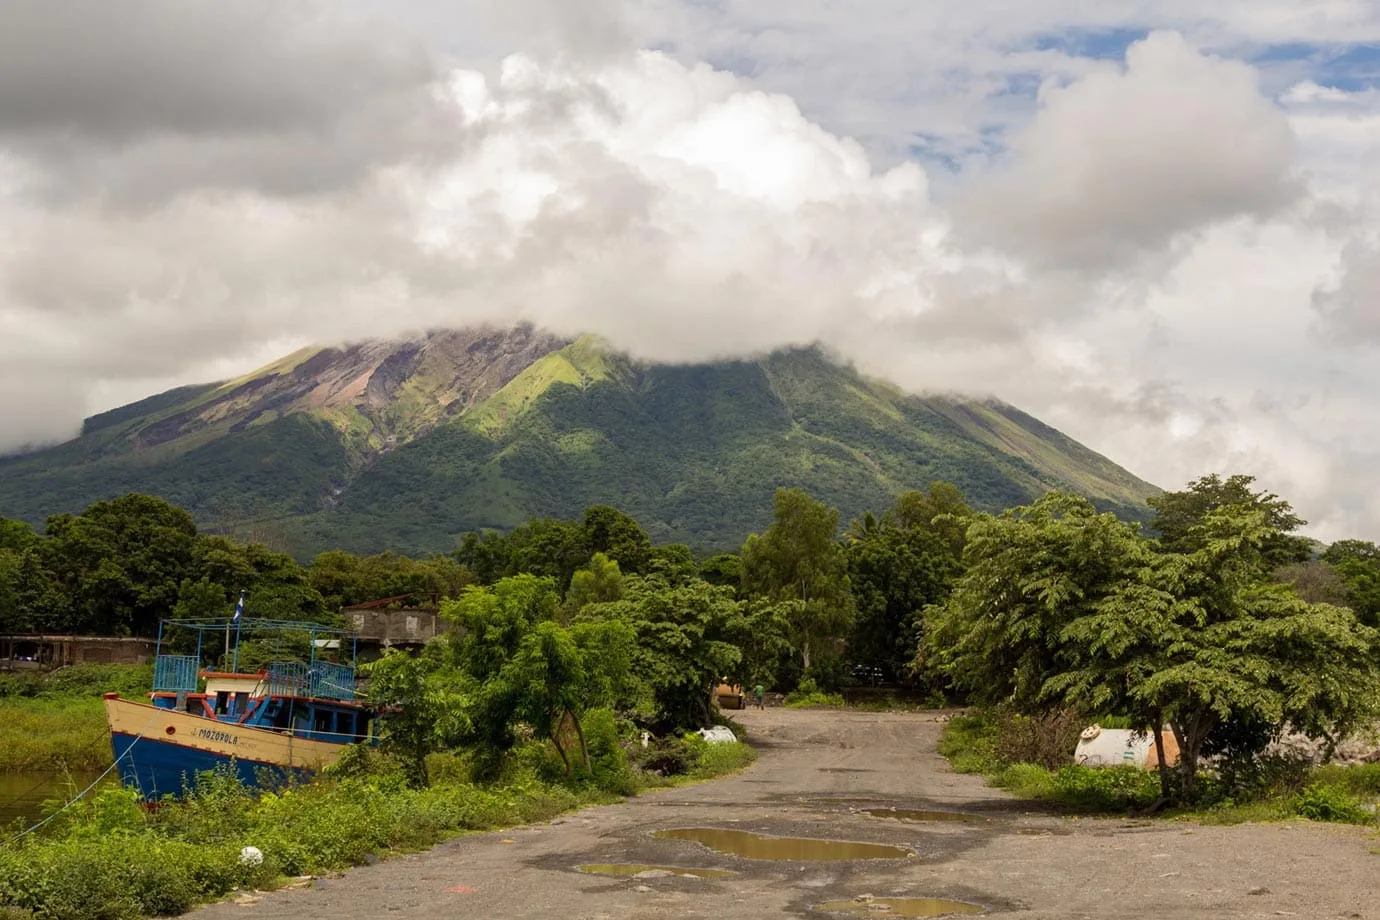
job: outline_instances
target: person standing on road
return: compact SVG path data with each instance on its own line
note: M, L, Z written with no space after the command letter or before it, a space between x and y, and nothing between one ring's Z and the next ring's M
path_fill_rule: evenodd
M754 690L755 701L758 709L764 709L764 699L765 687L760 683L758 683Z

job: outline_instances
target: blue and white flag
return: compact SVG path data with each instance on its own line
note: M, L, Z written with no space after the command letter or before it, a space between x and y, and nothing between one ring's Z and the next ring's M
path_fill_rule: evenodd
M242 591L238 601L236 605L234 614L232 620L237 621L240 617L243 611L245 600L246 592Z

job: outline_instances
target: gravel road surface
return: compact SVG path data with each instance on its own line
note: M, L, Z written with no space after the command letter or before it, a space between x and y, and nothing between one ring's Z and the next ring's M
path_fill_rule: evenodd
M563 920L744 920L768 917L895 916L894 912L866 909L847 915L819 913L813 906L828 901L892 897L941 898L981 905L989 916L1023 918L1376 918L1380 916L1380 840L1360 828L1301 823L1210 828L1182 822L1073 818L1042 812L985 786L980 778L954 774L935 750L942 724L936 715L768 709L737 714L761 754L756 765L740 775L686 788L656 791L617 805L584 809L544 824L458 838L429 851L349 871L306 888L255 895L202 908L196 920L419 918L559 918ZM674 828L720 828L754 833L899 845L914 851L906 858L841 861L764 861L718 853L692 840L657 838L654 832ZM584 874L576 867L591 864L639 864L729 870L735 875L709 879L663 874L625 878ZM910 821L867 813L890 808L963 812L964 820Z

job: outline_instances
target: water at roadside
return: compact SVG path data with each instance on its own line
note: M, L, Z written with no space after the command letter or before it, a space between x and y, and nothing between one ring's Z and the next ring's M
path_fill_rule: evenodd
M28 773L0 773L0 828L7 828L17 821L22 821L26 827L45 817L44 804L50 800L66 801L88 786L100 774L83 772L74 774Z

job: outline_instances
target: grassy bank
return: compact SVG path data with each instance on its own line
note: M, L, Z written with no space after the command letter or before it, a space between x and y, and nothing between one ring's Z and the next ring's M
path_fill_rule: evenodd
M1070 764L1054 768L1016 760L1002 753L1013 745L1004 742L1002 725L991 713L953 718L946 727L938 748L957 772L984 775L991 784L1024 799L1051 803L1081 813L1121 814L1153 806L1160 797L1158 773L1131 768L1091 768ZM1313 767L1283 761L1263 763L1257 775L1230 787L1220 780L1205 776L1203 801L1194 808L1173 810L1165 814L1212 823L1231 823L1298 818L1365 825L1376 824L1376 814L1366 806L1380 799L1380 764Z
M100 696L106 692L119 692L128 698L140 698L149 691L153 672L149 666L91 665L66 668L47 674L0 675L0 772L88 772L108 766L112 758Z
M0 847L0 920L130 920L141 916L177 914L239 888L271 888L295 876L335 872L396 853L420 850L456 835L546 819L576 807L619 800L618 793L711 778L744 768L755 756L746 743L708 745L694 736L663 745L679 774L664 777L630 764L626 754L606 756L595 777L567 780L548 745L532 743L515 752L500 780L482 785L469 780L469 762L462 756L434 755L427 761L433 784L421 789L407 787L401 767L389 758L361 748L351 749L335 768L311 783L256 796L228 775L205 775L191 796L151 811L142 808L130 791L109 786L60 814L43 832ZM244 865L238 856L245 845L260 849L262 865Z

